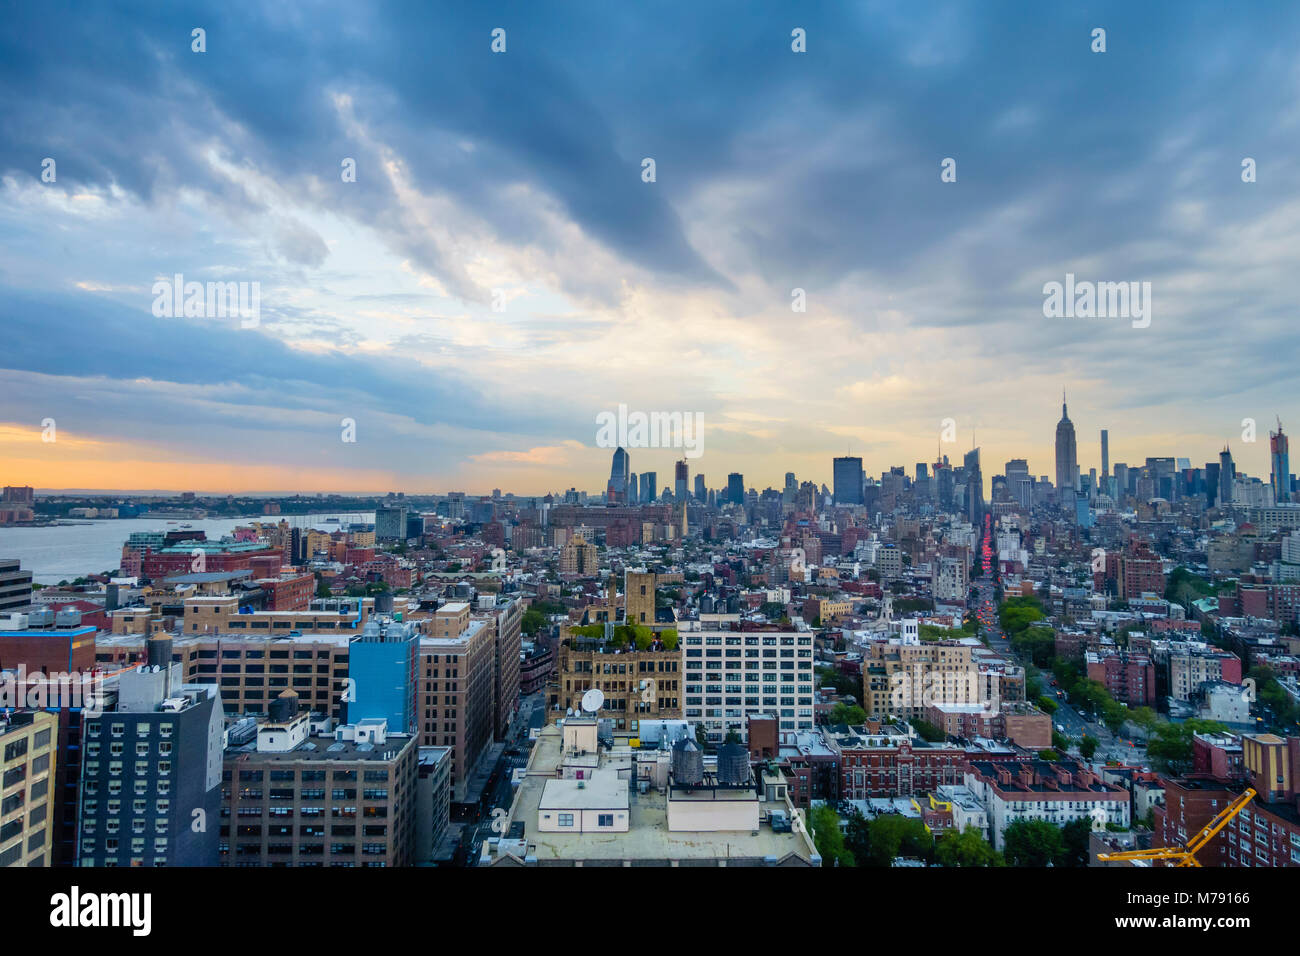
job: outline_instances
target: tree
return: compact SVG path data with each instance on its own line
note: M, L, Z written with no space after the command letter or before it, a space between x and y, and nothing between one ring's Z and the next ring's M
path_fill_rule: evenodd
M846 848L844 835L840 828L838 814L828 805L822 804L813 809L809 815L809 825L813 833L814 843L821 857L823 866L855 866L853 854Z
M1016 653L1030 660L1036 667L1049 667L1055 654L1055 632L1049 627L1035 627L1027 628L1011 636L1011 644Z
M1060 759L1059 753L1053 749L1045 749L1038 751L1037 756L1041 759L1047 761L1056 761Z
M1159 722L1159 717L1151 707L1143 706L1144 707L1132 708L1128 711L1128 721L1145 731L1150 732Z
M1045 867L1050 864L1054 865L1065 855L1065 843L1061 830L1053 824L1038 820L1018 820L1007 827L1004 834L1005 856L1008 865L1023 867Z
M935 846L935 861L945 867L991 867L1004 866L1005 862L1002 857L983 837L978 829L969 825L960 832L952 830L940 837Z
M1190 719L1177 724L1165 722L1157 725L1147 745L1147 753L1156 769L1170 774L1183 772L1191 767L1194 733L1220 733L1227 729L1223 723L1198 719Z
M920 718L915 718L910 722L915 733L928 742L937 743L946 741L947 737L946 733L942 730L934 725Z
M667 651L675 651L678 646L679 639L677 629L668 628L661 632L659 636L660 640Z
M849 814L845 829L845 839L847 848L854 855L855 865L864 866L872 866L871 855L871 838L870 823L861 812L854 808Z
M1082 738L1079 744L1079 750L1084 759L1091 760L1095 753L1100 742L1097 739L1085 734Z
M1025 693L1026 699L1034 699L1040 697L1045 692L1040 669L1031 662L1025 664Z
M1087 867L1090 861L1089 839L1092 828L1091 818L1080 818L1066 824L1061 830L1064 847L1062 857L1055 861L1055 866L1078 867Z
M535 608L531 607L523 613L521 621L521 630L523 634L530 636L534 634L545 626L546 622L546 616Z
M1010 636L1014 636L1025 630L1032 624L1043 619L1045 615L1042 605L1036 598L1022 597L1013 597L1002 603L998 609L999 621L1004 631Z
M867 716L865 711L862 707L839 702L832 707L828 716L828 723L832 725L846 725L855 726L863 724L866 720Z
M884 814L873 819L870 824L871 866L890 867L894 858L901 856L929 859L933 851L933 838L920 819L895 814Z
M1039 708L1050 715L1056 713L1059 705L1056 700L1045 695L1038 696L1037 703Z

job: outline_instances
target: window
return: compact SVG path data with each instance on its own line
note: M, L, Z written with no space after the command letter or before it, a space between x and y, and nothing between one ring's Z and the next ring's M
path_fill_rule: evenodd
M614 824L614 817L612 813L610 814L598 814L598 826L603 827L612 827Z
M564 827L572 827L574 824L574 815L571 813L560 813L558 816L558 825Z

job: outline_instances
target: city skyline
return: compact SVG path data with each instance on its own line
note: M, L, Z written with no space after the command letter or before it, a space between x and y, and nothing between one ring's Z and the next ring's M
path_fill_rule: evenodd
M882 7L754 15L746 4L670 8L653 24L635 12L575 5L561 18L525 5L449 11L336 7L336 38L303 30L290 17L214 4L134 15L55 4L18 8L0 29L10 71L0 81L11 108L0 145L0 311L9 337L0 359L2 480L50 488L300 491L597 488L608 454L594 443L596 416L620 406L702 414L709 446L691 470L777 488L786 469L830 485L830 458L851 448L871 472L932 458L941 421L957 421L956 459L977 433L987 474L1010 457L1028 457L1033 474L1051 474L1050 421L1026 421L1023 409L1048 409L1066 381L1085 462L1095 461L1098 428L1110 427L1112 462L1169 452L1207 461L1226 440L1247 472L1268 476L1267 423L1294 420L1289 256L1300 221L1293 128L1291 34L1300 11L1279 5L1266 32L1208 4L1176 9L1033 9L983 14L955 5L922 22ZM1110 319L1045 318L1043 286L1077 275L1083 282L1150 281L1148 327ZM154 286L174 279L261 283L258 322L158 316ZM670 471L672 450L631 450L636 471ZM1258 448L1238 440L1245 417L1259 422ZM1089 32L1104 20L1110 46L1094 53ZM190 30L206 23L206 51L191 51ZM671 79L661 71L666 51L685 54ZM807 53L790 51L794 25L807 31ZM492 29L508 32L506 52L492 53ZM45 420L57 423L57 442L43 442Z
M108 493L163 494L187 492L214 495L251 495L336 494L363 496L382 496L394 491L417 495L444 495L455 491L487 496L493 487L498 487L505 493L528 498L561 493L571 488L592 495L606 495L612 475L601 480L600 475L581 474L571 484L536 490L517 490L497 481L483 490L467 487L411 488L382 484L372 488L214 488L191 485L136 487L74 486L49 488L15 473L0 483L34 486L41 493ZM1217 462L1224 447L1230 448L1236 474L1250 475L1269 485L1271 472L1270 428L1265 425L1263 442L1257 435L1254 441L1222 440L1202 462L1196 454L1176 454L1187 449L1174 449L1175 454L1160 455L1138 448L1127 458L1116 454L1114 440L1107 442L1112 472L1115 466L1141 467L1148 457L1187 458L1194 469L1203 469L1206 463ZM673 489L673 482L664 483L664 475L672 473L681 453L672 449L623 448L613 450L596 447L591 449L609 472L612 453L624 451L624 467L638 476L650 471L659 475L658 493ZM1054 440L1039 445L1052 444L1052 467L1035 467L1036 457L1012 453L1003 456L989 451L993 446L982 443L978 447L985 495L990 491L992 479L999 475L1007 462L1022 459L1028 461L1030 477L1045 477L1057 487ZM1101 474L1101 432L1113 429L1098 429L1096 442L1078 441L1076 428L1076 443L1085 450L1077 456L1076 465L1081 475L1087 476L1086 462ZM918 463L934 464L934 454L907 461L879 461L880 468L869 467L867 458L863 460L863 477L877 481L893 467L903 467L906 471ZM702 470L706 477L716 470L721 482L706 484L710 490L725 491L730 470L721 461L717 469L693 468L705 459L689 461L688 489L693 495L696 479ZM814 473L793 470L798 482L810 481L834 490L833 462L840 457L828 452L830 466ZM741 469L746 489L781 488L788 470L778 467L769 481L752 478ZM952 466L958 467L961 457L972 449L951 450L957 443L941 443L936 454L948 457ZM1096 445L1095 462L1089 458L1088 448ZM1132 448L1136 442L1121 442L1119 448ZM647 458L653 458L654 467L645 467ZM1257 457L1264 461L1250 464ZM1281 428L1288 438L1283 421ZM1068 424L1078 425L1072 418Z

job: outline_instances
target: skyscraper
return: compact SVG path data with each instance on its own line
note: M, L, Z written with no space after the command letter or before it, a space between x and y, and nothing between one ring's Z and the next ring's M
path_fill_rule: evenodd
M743 475L739 473L730 473L728 477L727 494L727 500L732 503L742 505L744 504L744 494L745 496Z
M629 486L630 460L627 452L620 445L613 454L608 490L610 501L626 501Z
M967 516L970 521L977 526L982 522L984 509L983 483L980 462L980 451L978 447L965 454L963 464L966 479L967 493Z
M863 458L846 456L833 458L833 495L836 505L859 505L863 503Z
M646 503L652 503L656 500L658 491L657 486L657 472L649 471L641 474L641 500Z
M707 491L705 481L705 476L701 473L696 473L694 481L694 496L698 502L704 503L707 498Z
M1289 443L1288 438L1283 432L1279 418L1277 433L1270 432L1270 450L1272 474L1271 479L1275 496L1275 501L1279 503L1290 500L1292 491L1289 469Z
M1225 449L1220 453L1218 507L1225 507L1231 505L1233 501L1233 485L1235 477L1235 468L1229 448L1225 444Z
M1063 395L1062 417L1056 428L1055 448L1056 460L1056 485L1059 491L1066 489L1077 490L1078 467L1076 437L1074 425L1068 417L1067 407Z
M629 504L634 504L640 502L638 483L638 476L635 472L629 474L629 480L627 500Z
M676 461L675 466L674 501L679 504L686 502L688 495L688 464L686 459Z
M1107 479L1110 475L1109 464L1108 429L1101 429L1101 475L1103 479ZM1105 480L1103 484L1105 487Z
M1205 491L1207 507L1215 507L1218 500L1220 463L1216 461L1205 463Z

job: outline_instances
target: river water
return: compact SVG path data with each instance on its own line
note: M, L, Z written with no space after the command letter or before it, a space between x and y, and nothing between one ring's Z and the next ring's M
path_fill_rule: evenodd
M77 524L40 527L0 527L0 558L19 558L23 569L32 571L34 583L54 584L86 575L118 569L121 559L121 548L131 533L141 531L176 531L184 524L206 532L207 539L214 540L232 532L234 528L256 521L278 523L282 516L257 516L239 518L185 519L180 520L139 518L93 521ZM374 512L360 513L283 516L292 527L314 527L328 530L353 523L373 523ZM329 523L330 518L338 518L339 524Z

